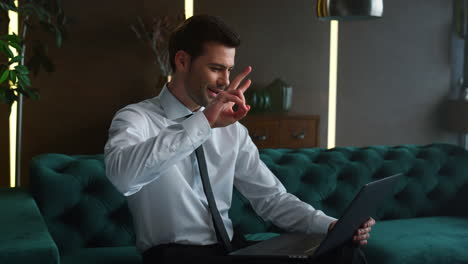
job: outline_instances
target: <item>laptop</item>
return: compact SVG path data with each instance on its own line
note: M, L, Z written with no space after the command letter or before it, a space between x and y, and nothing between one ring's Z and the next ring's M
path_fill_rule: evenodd
M351 240L355 232L361 224L374 214L378 205L391 193L402 174L400 173L364 185L337 222L333 229L325 235L312 235L291 233L280 235L253 245L230 253L231 256L236 259L263 260L273 259L278 260L282 259L287 260L300 260L305 263L324 255L325 254Z

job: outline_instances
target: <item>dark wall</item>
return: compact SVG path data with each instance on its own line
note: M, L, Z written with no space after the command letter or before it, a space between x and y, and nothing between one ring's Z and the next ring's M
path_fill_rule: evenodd
M451 30L451 0L393 0L385 2L384 19L340 22L339 35L339 55L337 113L337 145L349 145L362 146L376 144L402 144L407 143L422 144L434 142L456 142L455 136L444 131L442 127L442 105L450 89L450 58L449 53ZM321 147L326 145L328 93L329 37L329 22L319 22L315 17L314 2L303 0L287 1L275 0L241 1L223 2L211 0L198 0L195 9L196 13L207 13L221 16L238 29L244 41L238 57L238 65L254 65L253 81L264 85L276 77L282 76L294 86L294 93L292 113L319 114L321 118Z
M407 144L424 144L436 141L456 143L456 138L443 129L443 104L450 92L451 69L450 52L452 13L452 1L442 0L394 0L385 2L385 16L382 20L341 23L340 32L337 127L337 145Z

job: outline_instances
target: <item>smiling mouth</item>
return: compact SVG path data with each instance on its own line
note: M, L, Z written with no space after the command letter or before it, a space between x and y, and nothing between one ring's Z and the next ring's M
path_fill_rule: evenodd
M209 91L212 96L217 96L218 94L221 90L208 88Z

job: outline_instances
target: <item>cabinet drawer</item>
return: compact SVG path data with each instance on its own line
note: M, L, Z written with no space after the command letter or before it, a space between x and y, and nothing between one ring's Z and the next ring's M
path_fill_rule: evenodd
M279 146L282 148L302 148L317 147L318 144L317 139L318 120L314 119L291 119L287 120L281 120L280 129L280 137Z
M279 121L273 120L251 120L243 123L248 128L250 136L255 144L259 148L276 148L279 143L279 136L278 132L279 128Z

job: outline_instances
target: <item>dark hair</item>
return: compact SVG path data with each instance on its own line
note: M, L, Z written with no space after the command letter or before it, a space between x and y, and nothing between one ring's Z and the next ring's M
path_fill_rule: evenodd
M186 52L191 56L193 60L203 53L204 44L208 42L216 42L227 46L237 48L240 44L240 40L239 35L219 18L219 17L207 15L196 15L186 20L172 32L169 41L169 53L171 66L174 73L176 69L175 64L175 56L178 51L182 50Z

